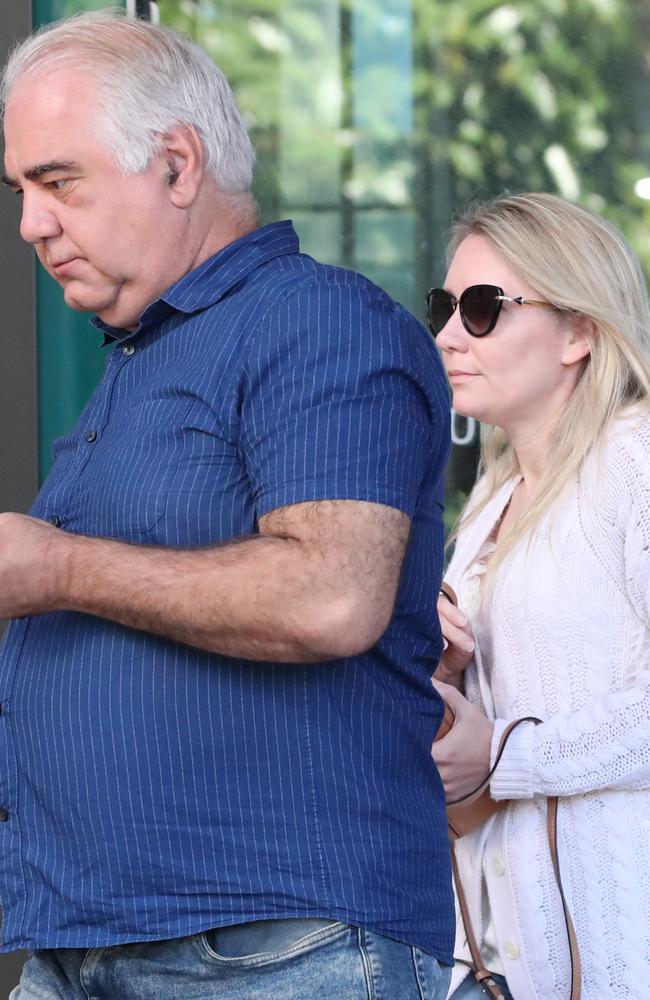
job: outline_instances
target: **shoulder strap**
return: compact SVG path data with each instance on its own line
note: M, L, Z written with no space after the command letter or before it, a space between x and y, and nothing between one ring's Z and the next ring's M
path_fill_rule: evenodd
M569 1000L580 1000L581 992L581 963L577 937L562 885L557 844L557 827L558 797L554 796L547 799L547 832L550 854L556 881L560 896L567 932L571 965L571 987ZM450 840L453 874L460 911L472 960L471 967L475 979L493 1000L505 1000L503 993L484 964L471 924L468 904L462 884L453 840ZM457 802L465 802L472 801L485 791L500 760L508 738L517 725L525 721L540 723L539 719L532 717L525 717L509 724L503 732L492 769L483 783L477 788Z
M471 924L468 905L461 879L457 860L454 841L450 840L452 868L457 897L472 961L469 965L475 979L483 988L486 993L495 1000L505 1000L504 995L491 973L485 966Z
M547 831L550 853L563 910L569 945L571 965L571 985L570 1000L579 1000L581 988L581 964L579 948L576 934L562 884L557 843L557 827L558 797L554 796L547 799Z
M523 717L509 723L504 730L501 736L495 757L494 763L484 780L478 786L468 793L460 798L452 801L447 802L447 808L463 804L465 805L475 801L488 789L489 785L503 754L507 741L514 730L523 723L527 722L540 723L540 719L532 717Z

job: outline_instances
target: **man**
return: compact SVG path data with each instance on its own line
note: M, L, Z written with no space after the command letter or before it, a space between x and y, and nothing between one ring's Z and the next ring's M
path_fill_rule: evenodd
M253 152L227 83L205 54L173 32L105 12L79 16L29 38L12 56L4 76L5 183L23 198L21 232L74 309L92 311L110 349L104 376L73 432L55 445L55 464L30 516L0 517L0 614L13 619L0 658L1 899L4 908L3 949L32 949L16 998L199 998L444 997L454 931L443 793L429 752L442 709L429 681L442 645L434 606L441 572L441 475L448 447L448 402L442 371L428 337L412 317L366 279L302 256L290 222L259 227L250 191Z

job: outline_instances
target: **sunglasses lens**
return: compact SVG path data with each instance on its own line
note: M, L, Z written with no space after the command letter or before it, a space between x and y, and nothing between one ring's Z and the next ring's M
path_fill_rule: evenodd
M499 297L502 293L500 288L494 285L475 285L467 288L461 296L459 304L462 319L467 330L475 336L483 336L491 331L494 327L500 311L502 303Z
M429 326L434 336L440 333L451 317L456 307L456 301L452 295L444 289L438 288L430 289L427 300L428 304L428 320Z

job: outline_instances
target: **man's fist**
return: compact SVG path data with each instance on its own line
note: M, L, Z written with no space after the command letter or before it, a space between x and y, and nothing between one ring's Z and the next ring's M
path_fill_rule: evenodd
M66 574L66 553L74 538L49 524L28 516L12 513L1 513L0 518L0 617L11 618L46 612L60 608L64 592L63 584Z

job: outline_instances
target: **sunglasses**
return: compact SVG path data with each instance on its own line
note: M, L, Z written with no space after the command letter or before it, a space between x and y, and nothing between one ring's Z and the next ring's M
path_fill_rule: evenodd
M444 288L431 288L426 295L428 325L434 337L440 333L458 307L463 326L473 337L482 337L491 332L495 327L504 302L510 302L520 305L538 305L554 308L550 302L507 296L499 286L488 284L478 284L467 287L458 299Z

